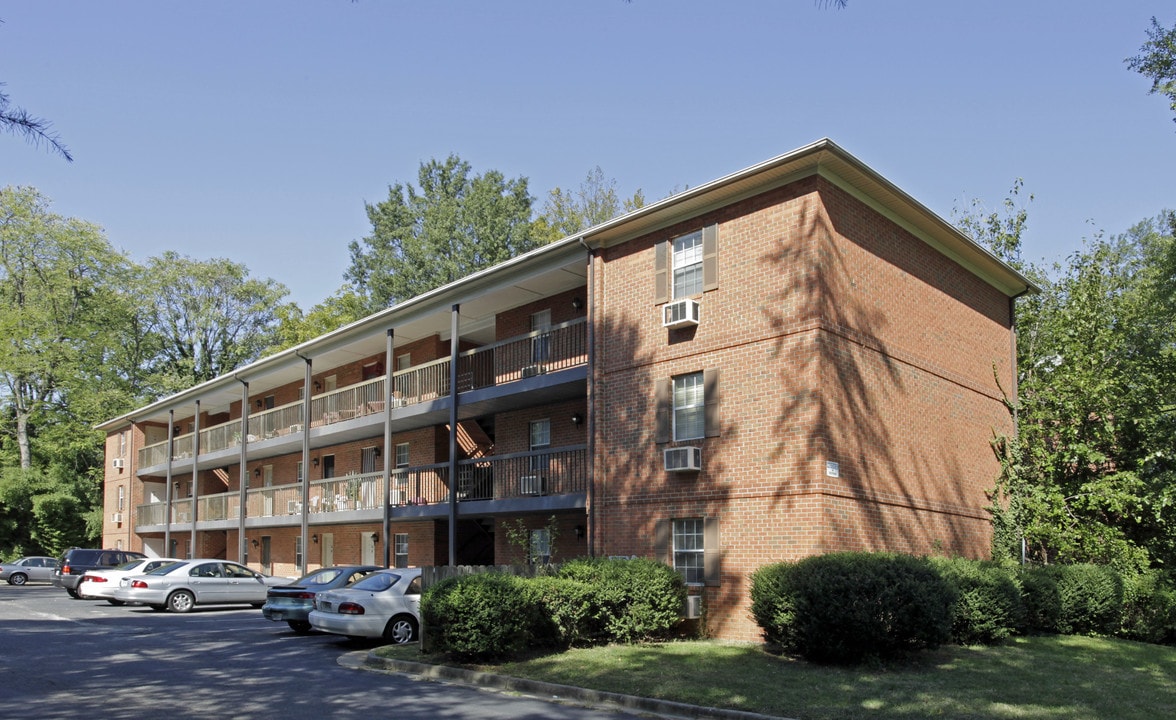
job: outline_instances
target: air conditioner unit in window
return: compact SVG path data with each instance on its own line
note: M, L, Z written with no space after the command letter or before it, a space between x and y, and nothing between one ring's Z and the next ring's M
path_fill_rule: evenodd
M123 521L123 516L121 512L116 512L111 514L111 521L116 524L121 524Z
M111 462L112 462L112 467L116 469L120 469L124 468L125 459L121 458L113 458Z
M686 446L682 447L669 448L664 451L664 466L666 471L675 472L697 471L701 469L701 448L697 447Z
M531 475L527 476L523 476L519 478L520 494L525 495L536 496L544 494L545 486L544 477L537 475Z
M690 299L683 299L668 303L663 306L662 325L667 328L672 329L698 325L700 321L700 305L697 301Z
M532 364L534 365L529 365L522 368L522 378L528 378L538 376L546 373L546 366L541 364Z

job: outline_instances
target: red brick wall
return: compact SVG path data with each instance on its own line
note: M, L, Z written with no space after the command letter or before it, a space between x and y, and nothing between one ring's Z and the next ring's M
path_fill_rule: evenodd
M661 519L704 516L719 518L721 584L704 590L709 632L731 639L758 639L747 601L749 573L769 562L839 549L887 549L917 553L946 552L979 556L987 552L990 533L983 490L992 486L997 469L987 440L1009 426L992 370L1011 388L1011 352L1007 298L918 239L823 179L810 178L605 251L597 264L597 353L596 554L654 556L654 525ZM688 443L703 447L703 472L673 475L662 470L662 445L655 443L654 380L711 368L719 369L721 435ZM719 286L700 297L702 322L696 329L668 331L661 327L653 286L654 244L718 222ZM826 461L839 464L839 478L826 474Z

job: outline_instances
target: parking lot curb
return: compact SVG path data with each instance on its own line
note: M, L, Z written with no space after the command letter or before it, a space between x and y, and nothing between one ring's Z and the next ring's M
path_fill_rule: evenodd
M788 720L778 717L751 712L698 706L682 703L594 690L578 687L513 677L449 666L385 658L369 651L360 663L352 660L343 664L360 669L408 674L428 680L460 683L474 686L529 694L556 702L568 702L592 706L602 706L639 713L679 718L734 720Z

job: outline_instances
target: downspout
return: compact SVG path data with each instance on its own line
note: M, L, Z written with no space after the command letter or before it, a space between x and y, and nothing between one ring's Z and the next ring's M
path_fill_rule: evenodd
M165 478L165 536L164 557L172 557L173 553L171 545L171 529L174 497L172 492L173 484L174 429L174 409L170 409L169 414L169 420L167 434L168 439Z
M384 541L383 564L385 568L391 567L391 549L390 545L391 531L391 472L394 459L393 455L391 418L392 402L394 395L394 328L388 328L386 335L385 361L384 422L383 477L384 489L384 501L382 525L382 532Z
M239 448L239 492L238 515L238 562L245 563L247 550L245 544L247 499L247 489L249 476L247 467L249 434L249 413L250 407L248 382L238 379L242 386L241 437Z
M587 252L587 296L586 300L587 322L587 360L588 364L586 409L587 423L587 448L586 468L588 484L587 491L587 504L586 533L588 556L595 557L595 512L596 508L595 467L596 426L595 377L596 368L595 355L595 251L580 237L579 242Z
M200 434L200 414L201 402L198 398L195 402L192 461L192 472L190 494L191 498L190 515L191 526L190 537L189 557L201 557L202 553L196 553L197 541L197 533L199 490L199 474Z
M448 464L449 484L448 533L449 555L449 566L456 566L457 514L457 409L458 402L457 385L457 368L459 344L458 332L460 305L455 303L451 308L451 342L449 376L450 403L449 426L449 460Z
M312 404L311 392L312 386L312 360L302 355L297 353L304 361L303 419L302 426L302 462L300 527L302 552L302 565L299 569L304 575L308 564L307 559L309 552L309 522L308 517L310 494L310 431L310 415Z

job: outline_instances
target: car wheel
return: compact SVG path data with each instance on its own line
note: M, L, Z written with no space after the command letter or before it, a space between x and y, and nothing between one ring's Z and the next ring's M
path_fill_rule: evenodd
M76 599L81 599L76 589L68 589L67 587L66 591L70 597Z
M153 612L162 612L167 609L165 605L157 604L152 604L149 606Z
M168 598L167 603L167 609L172 612L179 613L185 613L191 611L195 604L195 597L191 592L184 590L173 592Z
M22 573L15 573L9 578L8 582L13 585L18 585L16 586L24 585L27 581L27 576Z
M397 615L392 618L384 629L383 636L384 639L395 644L403 644L411 642L416 639L417 633L417 621L409 615Z
M308 621L292 620L287 621L290 628L295 632L299 634L306 634L310 632L312 628L311 624Z
M122 606L126 603L123 601L111 598L108 598L107 601L110 605L115 606Z

